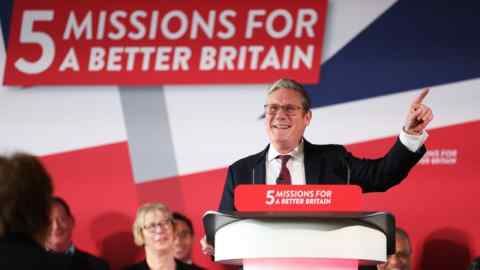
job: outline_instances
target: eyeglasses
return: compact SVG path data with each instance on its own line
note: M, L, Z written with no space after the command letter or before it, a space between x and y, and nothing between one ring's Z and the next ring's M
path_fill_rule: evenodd
M171 220L164 220L166 221L162 221L155 223L151 223L143 226L143 230L144 229L152 233L154 233L157 229L158 228L164 230L165 230L171 227L169 226L173 224Z
M285 105L273 104L266 104L265 106L264 104L265 113L270 115L274 115L278 113L281 110L283 110L287 115L292 116L296 115L298 111L303 109L303 107L290 104Z

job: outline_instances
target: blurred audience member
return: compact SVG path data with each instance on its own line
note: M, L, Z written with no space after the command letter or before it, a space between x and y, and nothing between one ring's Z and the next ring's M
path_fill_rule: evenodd
M480 270L480 257L476 257L470 264L468 270Z
M396 239L395 248L396 246L396 252L388 257L387 262L383 264L367 266L359 266L359 270L411 270L411 245L410 240L406 232L402 228L397 228L395 237Z
M37 158L29 154L17 153L9 157L0 157L0 269L14 269L18 270L35 269L63 269L59 263L42 246L48 231L51 199L53 188L50 176Z
M145 270L149 269L162 270L200 270L196 267L182 262L174 258L175 248L176 229L172 215L168 207L160 203L146 203L137 210L136 218L133 227L133 234L135 243L139 246L144 246L146 258L142 261L126 268L128 270Z
M396 250L395 254L390 255L386 263L377 265L378 270L411 270L411 254L412 250L410 240L408 235L402 228L397 228L395 237L396 239Z
M50 220L51 224L49 233L45 242L45 246L48 250L57 254L62 254L66 264L73 270L108 270L109 266L106 261L79 249L72 243L72 235L75 223L75 219L71 212L70 208L66 201L59 197L53 197L50 215Z
M192 258L192 253L194 233L193 225L190 219L184 215L177 212L173 212L173 217L175 224L176 233L175 248L175 258L184 262L201 268L193 263Z

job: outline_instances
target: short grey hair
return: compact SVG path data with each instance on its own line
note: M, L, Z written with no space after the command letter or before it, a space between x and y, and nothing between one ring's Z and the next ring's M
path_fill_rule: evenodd
M311 107L311 101L308 93L301 84L294 80L287 78L282 78L273 83L271 87L269 89L268 95L279 89L289 89L299 93L302 98L302 105L305 112L306 112L310 111Z

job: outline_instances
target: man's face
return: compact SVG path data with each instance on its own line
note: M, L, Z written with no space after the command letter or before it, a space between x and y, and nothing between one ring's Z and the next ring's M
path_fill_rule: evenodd
M176 237L177 235L175 242L175 258L176 258L182 261L187 261L191 259L192 246L193 242L193 236L191 231L188 226L184 221L180 220L176 220Z
M71 243L71 239L74 225L74 221L72 217L68 215L66 211L63 206L59 205L58 203L54 203L51 208L50 221L51 222L49 231L46 242L46 247L51 250L58 252L63 252L69 247Z
M377 265L379 270L411 270L410 264L411 264L409 247L406 239L401 236L397 234L396 237L396 253L389 256L387 261L385 264Z
M266 119L265 124L267 133L271 142L275 149L281 153L287 153L295 148L299 143L303 135L305 128L309 125L311 118L311 112L304 112L302 104L302 96L294 90L282 88L274 91L267 98L267 105L277 105L283 107L273 114L266 111ZM286 106L297 109L289 113L285 111Z

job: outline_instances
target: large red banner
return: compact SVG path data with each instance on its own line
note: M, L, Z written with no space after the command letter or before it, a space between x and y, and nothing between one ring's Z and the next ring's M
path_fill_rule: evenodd
M279 6L277 1L169 1L124 0L101 2L91 0L68 2L56 0L35 1L31 0L17 0L14 4L4 81L6 85L108 84L123 85L243 83L268 83L280 77L290 77L304 83L316 83L319 79L327 0L312 0L288 1Z

